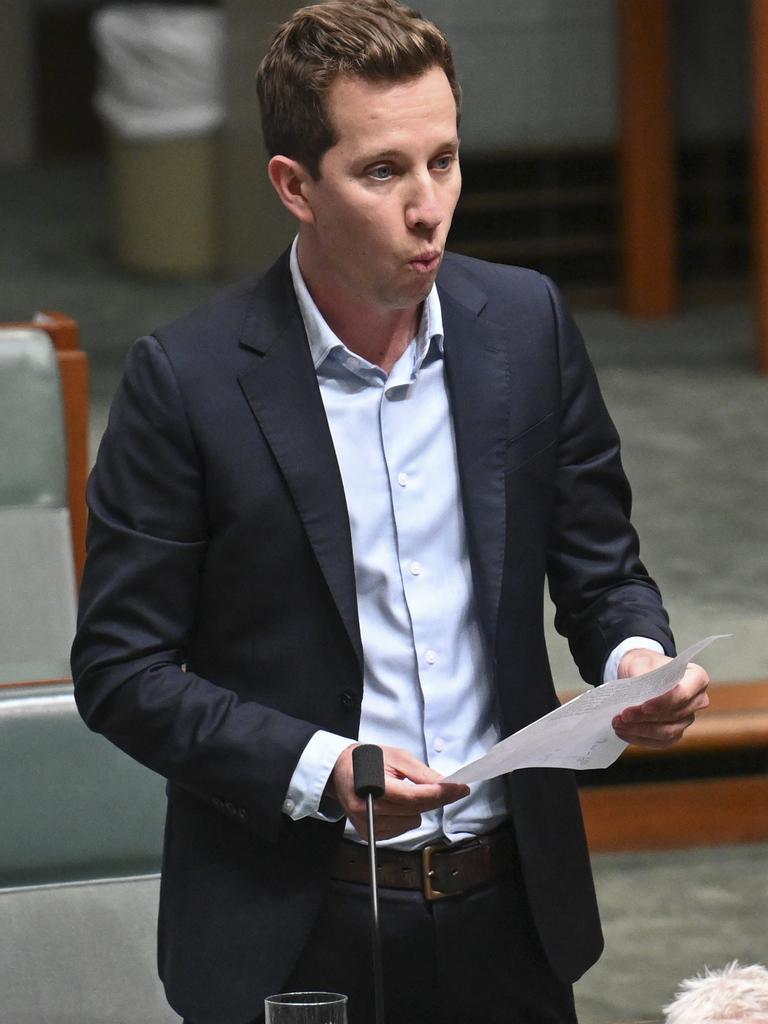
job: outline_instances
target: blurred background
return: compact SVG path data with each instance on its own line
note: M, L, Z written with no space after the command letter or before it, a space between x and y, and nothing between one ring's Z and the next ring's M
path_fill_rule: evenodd
M701 657L720 687L768 681L768 332L763 330L762 152L768 133L761 120L761 54L768 52L765 0L421 0L420 9L443 28L452 42L465 97L462 125L463 196L454 221L452 248L478 257L533 267L555 278L574 309L623 440L624 461L635 492L635 518L646 562L663 590L680 648L712 633L733 633ZM273 0L224 0L217 4L119 5L83 0L4 0L0 52L0 255L0 321L26 320L38 309L61 309L76 319L91 367L89 458L94 456L127 349L134 339L198 304L228 283L270 263L293 235L266 179L254 87L254 70L273 30L298 4ZM768 848L752 830L745 845L709 843L691 851L597 853L595 862L608 939L608 955L578 987L583 1024L656 1016L682 976L733 959L768 960L764 922L768 904ZM581 687L563 641L549 630L557 689L570 694ZM730 750L731 762L707 763L706 772L737 777L746 767ZM747 771L766 774L764 736Z

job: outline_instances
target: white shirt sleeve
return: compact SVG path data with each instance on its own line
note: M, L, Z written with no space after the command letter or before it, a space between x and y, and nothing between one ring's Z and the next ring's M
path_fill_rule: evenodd
M337 760L342 751L356 741L319 729L312 737L302 753L291 778L282 810L285 814L295 820L309 816L328 821L337 821L344 816L340 806L329 800L323 801L323 810L321 804L325 787Z
M643 637L630 637L622 642L613 650L606 663L603 675L603 682L617 679L620 661L629 650L641 648L664 654L663 648L657 641Z

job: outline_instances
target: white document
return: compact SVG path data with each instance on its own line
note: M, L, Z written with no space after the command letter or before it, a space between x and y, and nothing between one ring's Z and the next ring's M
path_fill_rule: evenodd
M694 644L656 670L634 678L609 681L580 695L498 743L483 757L462 767L442 781L467 784L482 781L522 768L537 767L553 767L577 769L605 768L614 762L628 745L615 734L611 724L614 717L629 707L636 706L670 691L684 675L688 663L709 644L724 636L711 636Z

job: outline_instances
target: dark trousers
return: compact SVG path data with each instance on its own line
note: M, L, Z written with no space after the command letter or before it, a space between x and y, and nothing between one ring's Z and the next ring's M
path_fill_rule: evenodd
M514 874L488 886L428 904L418 892L379 889L384 972L386 1024L577 1024L571 987L554 976L540 945L519 878ZM349 995L349 1024L373 1024L375 1018L370 930L370 898L367 886L335 881L301 958L282 987L284 992L313 990L341 992Z

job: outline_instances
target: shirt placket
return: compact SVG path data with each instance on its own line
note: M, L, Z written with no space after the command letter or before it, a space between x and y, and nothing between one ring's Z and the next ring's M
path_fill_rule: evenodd
M431 386L423 370L418 375L410 372L410 365L395 367L382 396L380 412L381 440L388 471L403 596L409 615L416 673L412 684L418 688L423 714L423 754L427 762L438 770L444 770L444 753L449 743L442 727L445 719L438 711L445 667L443 626L435 612L439 608L440 568L436 555L435 539L441 528L441 503L434 501L438 481L430 478L435 468L430 459L427 447L435 433L446 429L448 409L442 410L437 392L424 393ZM432 377L438 367L432 366Z

